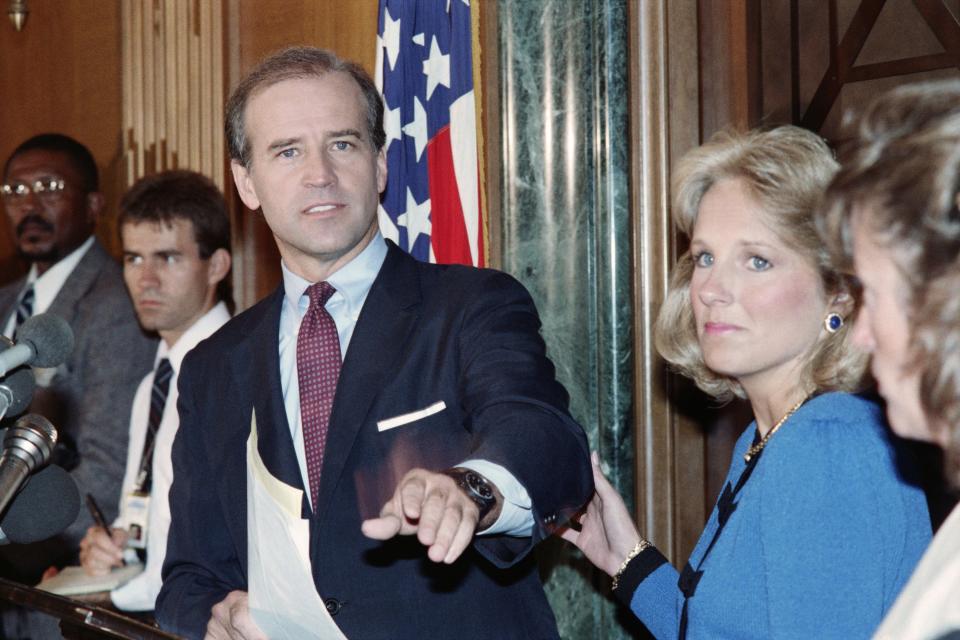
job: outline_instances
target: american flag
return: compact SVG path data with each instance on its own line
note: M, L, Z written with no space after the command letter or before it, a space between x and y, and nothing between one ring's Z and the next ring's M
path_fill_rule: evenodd
M388 180L379 211L381 232L419 260L483 266L485 224L481 208L472 49L470 0L379 0L376 82L384 97Z

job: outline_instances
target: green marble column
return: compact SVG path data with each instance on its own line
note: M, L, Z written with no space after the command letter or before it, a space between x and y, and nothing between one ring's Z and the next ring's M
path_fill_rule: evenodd
M502 111L502 157L503 268L520 279L530 289L543 319L543 333L560 378L570 393L572 414L587 430L592 448L599 449L612 479L632 504L633 468L631 421L631 384L632 376L628 168L627 0L499 0L498 9ZM596 572L571 546L557 539L540 546L541 571L564 639L609 639L632 637L619 621L628 618L609 600L609 578Z

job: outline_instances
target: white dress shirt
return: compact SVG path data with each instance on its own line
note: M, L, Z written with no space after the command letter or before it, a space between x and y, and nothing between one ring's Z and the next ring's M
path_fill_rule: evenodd
M200 342L211 335L231 318L225 303L219 302L180 336L172 348L161 340L154 363L154 370L144 378L137 390L131 412L127 460L120 501L120 514L113 526L125 529L129 524L124 513L125 497L132 492L140 467L149 416L150 401L156 365L165 357L169 360L172 370L169 389L160 424L155 438L153 453L151 498L149 503L146 547L147 557L144 573L111 592L111 599L117 608L126 611L149 611L154 609L154 604L162 584L161 571L165 555L170 519L168 494L173 474L171 454L173 441L179 425L177 406L178 393L177 386L178 375L184 356Z
M36 315L47 311L63 286L66 280L95 241L92 235L76 249L46 270L43 274L38 276L36 264L32 264L27 276L25 285L21 292L32 284L34 288L34 299L32 315ZM3 333L6 337L12 337L16 321L16 312L14 312L8 320ZM20 298L18 294L18 304Z
M300 408L300 399L296 357L296 347L300 324L309 306L309 298L305 291L312 283L291 272L285 264L281 263L285 296L281 310L279 336L280 375L286 413L304 486L309 487ZM341 347L341 357L345 359L355 326L366 298L386 257L388 247L378 232L367 247L352 260L329 277L326 281L337 290L324 305L336 324ZM501 466L485 460L470 460L457 465L470 468L487 478L500 490L505 499L499 519L481 534L503 533L519 536L529 536L533 526L531 501L527 492L511 473ZM309 489L306 493L309 501L311 495Z

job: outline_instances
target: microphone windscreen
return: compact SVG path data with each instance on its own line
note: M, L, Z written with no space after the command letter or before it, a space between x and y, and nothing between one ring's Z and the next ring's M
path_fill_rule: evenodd
M18 343L28 342L33 345L36 354L31 364L38 367L55 367L66 361L74 348L74 337L73 332L69 325L63 318L51 313L42 313L27 319L18 329L16 335Z
M32 370L28 367L21 367L4 377L1 384L8 389L12 398L12 402L7 410L6 417L13 417L18 415L27 409L32 399L35 386L35 378Z
M79 512L81 503L78 488L72 477L63 469L55 465L49 465L29 477L24 487L16 496L0 522L0 528L12 544L23 544L41 541L51 537L61 532L74 522Z

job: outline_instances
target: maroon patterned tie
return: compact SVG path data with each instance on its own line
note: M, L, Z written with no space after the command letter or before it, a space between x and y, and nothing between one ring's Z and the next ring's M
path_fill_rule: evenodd
M297 364L301 415L312 508L317 509L319 485L329 421L341 365L341 350L336 326L332 317L325 308L326 301L337 291L325 281L309 286L306 292L310 299L310 304L300 326L297 344Z

